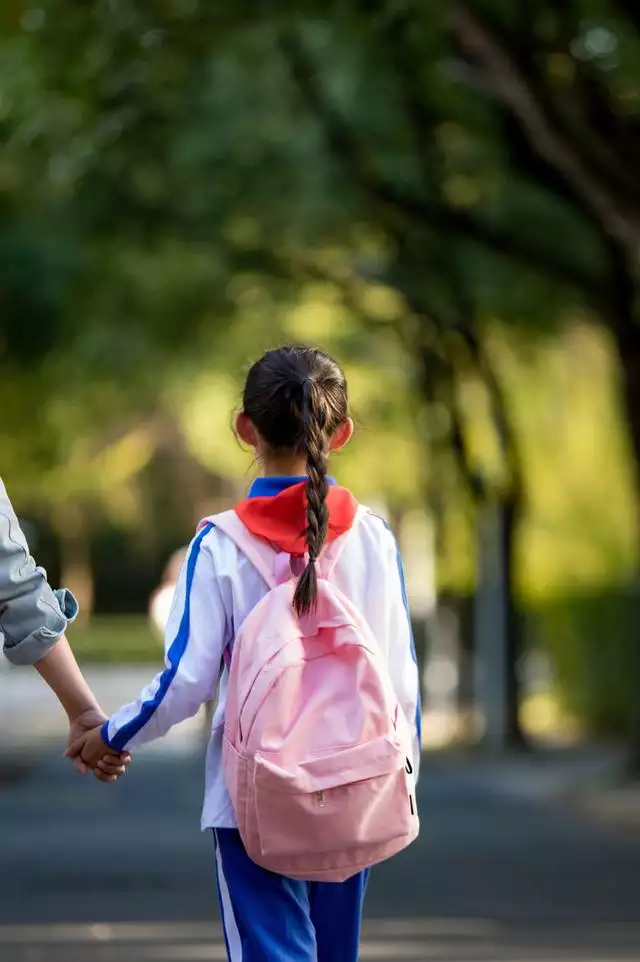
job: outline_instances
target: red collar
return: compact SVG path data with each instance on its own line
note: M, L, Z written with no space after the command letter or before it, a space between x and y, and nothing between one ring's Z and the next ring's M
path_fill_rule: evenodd
M274 545L282 551L295 555L303 555L306 549L304 534L306 526L306 509L307 503L305 482L300 482L289 487L274 496L254 496L239 503L234 510L251 533ZM330 543L351 528L357 512L358 502L347 489L331 485L327 498L329 513L329 523L326 543Z

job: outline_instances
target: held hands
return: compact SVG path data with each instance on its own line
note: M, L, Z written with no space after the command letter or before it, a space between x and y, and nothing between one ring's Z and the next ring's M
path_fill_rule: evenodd
M131 761L129 753L116 753L105 744L100 735L101 727L107 717L98 709L91 709L76 717L70 724L68 747L64 756L71 759L78 773L86 774L90 769L97 779L104 782L112 782L124 775Z

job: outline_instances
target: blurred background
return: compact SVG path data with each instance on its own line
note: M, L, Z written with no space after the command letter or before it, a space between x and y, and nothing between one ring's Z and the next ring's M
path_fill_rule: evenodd
M248 364L268 347L291 341L312 342L337 355L348 375L358 436L334 467L340 481L389 519L404 553L424 690L423 839L406 854L373 875L362 959L625 962L640 958L640 580L640 185L640 13L632 0L493 0L224 4L210 0L95 0L89 5L4 0L0 16L0 470L39 563L77 594L83 611L70 639L106 711L131 698L162 664L161 627L182 553L198 520L244 496L255 468L230 431ZM59 708L33 672L0 663L0 958L6 962L224 959L216 914L211 843L198 833L204 717L181 727L166 742L139 753L126 780L107 788L75 777L60 758L66 730Z

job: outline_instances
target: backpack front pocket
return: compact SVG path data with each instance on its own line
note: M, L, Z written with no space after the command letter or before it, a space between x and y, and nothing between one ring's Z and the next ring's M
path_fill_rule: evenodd
M265 857L299 857L310 853L347 852L382 845L411 833L413 822L411 791L405 769L405 755L398 743L388 738L380 738L375 741L318 757L289 769L278 758L256 754L253 789L261 854Z

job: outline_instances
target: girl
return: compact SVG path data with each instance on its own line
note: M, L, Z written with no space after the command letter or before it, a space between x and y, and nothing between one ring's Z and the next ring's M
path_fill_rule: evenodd
M196 713L215 688L222 665L219 696L206 763L206 788L201 827L214 832L219 900L230 962L269 960L301 962L353 962L357 959L363 900L369 871L363 871L341 883L296 881L267 871L250 860L240 839L221 764L228 672L222 656L233 648L234 634L269 589L259 573L228 537L209 524L193 540L179 580L167 631L166 669L142 693L137 701L120 709L109 721L75 746L85 763L100 769L104 753L132 748L165 734L171 726ZM419 760L420 716L418 676L401 565L394 539L383 521L367 513L354 525L358 506L350 492L338 486L326 472L329 453L345 447L353 433L344 374L334 360L319 350L288 347L268 352L250 369L236 426L240 438L254 449L262 473L235 511L251 533L281 551L309 558L295 588L294 607L299 614L313 610L317 587L315 564L325 546L353 528L331 577L363 616L383 647L397 698L413 730L415 771Z

